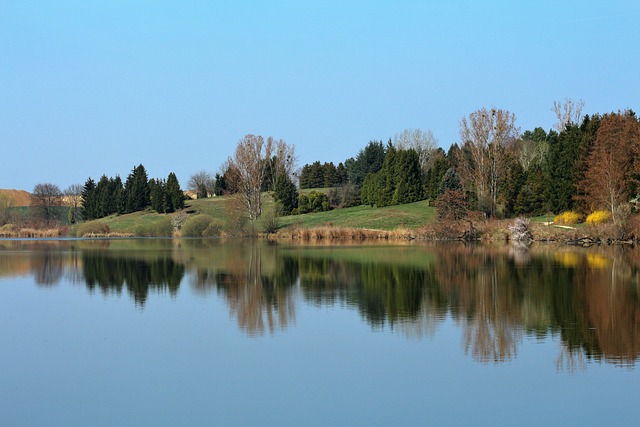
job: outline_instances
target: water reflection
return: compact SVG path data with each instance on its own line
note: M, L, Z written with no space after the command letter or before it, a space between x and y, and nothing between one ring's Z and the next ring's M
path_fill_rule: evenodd
M560 339L558 365L560 369L577 370L590 360L633 365L640 355L640 293L639 278L640 252L636 249L613 248L583 249L536 246L527 251L512 248L461 245L367 246L320 247L276 245L247 241L233 242L182 240L137 241L131 241L5 242L0 242L0 276L33 274L35 284L51 286L65 279L106 295L128 292L137 305L144 306L150 292L167 293L175 297L182 282L187 282L196 294L220 296L227 304L230 315L248 335L259 335L287 329L296 323L296 305L327 306L340 305L357 311L374 330L388 328L409 337L425 339L435 334L445 319L450 318L460 327L462 350L480 362L500 363L514 359L524 338Z

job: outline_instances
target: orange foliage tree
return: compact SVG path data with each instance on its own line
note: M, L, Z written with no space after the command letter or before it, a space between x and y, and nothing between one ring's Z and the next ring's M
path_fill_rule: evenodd
M640 170L640 123L633 112L627 110L623 113L612 113L603 116L593 147L586 160L587 167L585 177L579 184L579 188L584 195L581 198L587 208L592 209L605 209L611 212L614 223L618 221L616 213L619 206L633 198L635 189L638 183L637 174Z

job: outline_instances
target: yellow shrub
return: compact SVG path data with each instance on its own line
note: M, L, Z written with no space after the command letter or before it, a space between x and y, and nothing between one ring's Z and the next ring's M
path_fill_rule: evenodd
M582 219L582 215L580 213L573 211L566 211L561 214L554 217L554 222L561 224L570 225L579 223Z
M597 210L599 211L595 211L586 217L586 223L590 225L594 225L603 223L607 221L611 218L611 216L610 212L601 210Z

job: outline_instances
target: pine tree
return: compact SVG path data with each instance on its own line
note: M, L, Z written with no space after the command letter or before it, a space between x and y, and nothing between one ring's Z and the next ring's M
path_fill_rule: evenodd
M94 180L89 177L85 183L81 195L82 199L81 208L81 215L84 220L88 221L96 219L96 208L95 191L96 185Z
M148 177L144 166L141 164L134 168L127 178L125 185L125 212L130 213L144 210L151 204L150 195L150 190L148 182Z
M274 197L280 205L282 215L289 215L292 211L298 207L298 197L299 195L295 185L286 173L281 173L278 177Z
M168 176L166 183L165 189L166 193L168 212L174 212L180 210L184 208L184 194L180 187L177 177L172 171Z

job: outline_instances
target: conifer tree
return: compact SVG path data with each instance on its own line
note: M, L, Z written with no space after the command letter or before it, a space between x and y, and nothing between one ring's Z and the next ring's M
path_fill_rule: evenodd
M172 171L167 177L165 189L167 201L168 212L174 212L183 209L184 205L184 194L180 187L177 177Z
M96 185L94 180L90 176L85 183L81 195L82 199L81 206L81 215L84 220L88 221L96 219L96 208L95 191Z

